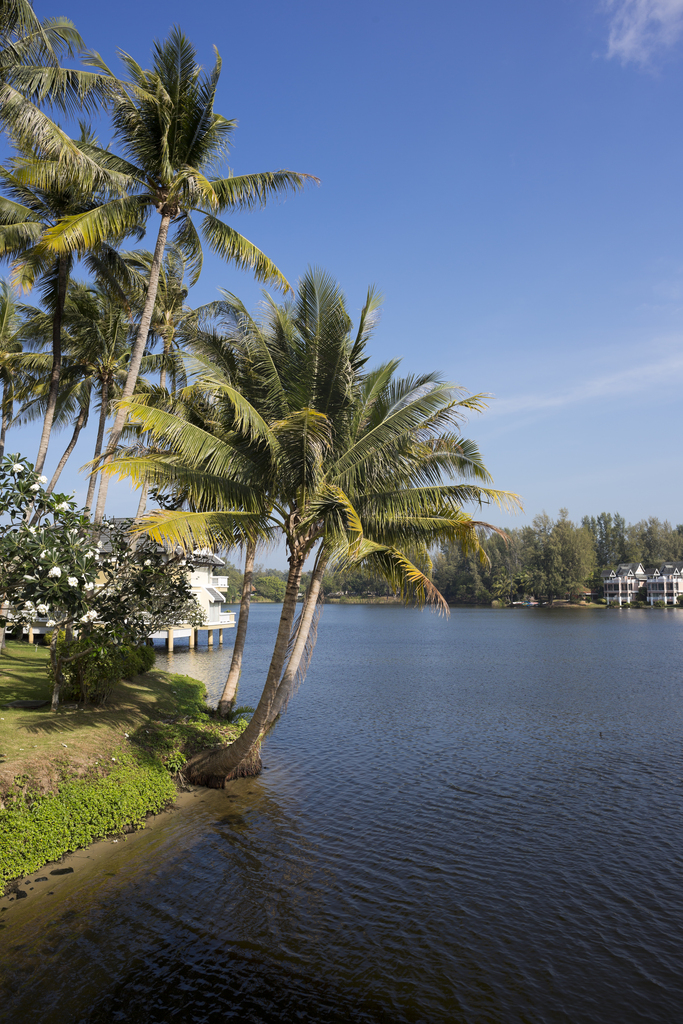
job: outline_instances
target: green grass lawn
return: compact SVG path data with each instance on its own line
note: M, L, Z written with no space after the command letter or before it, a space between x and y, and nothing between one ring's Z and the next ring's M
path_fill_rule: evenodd
M46 671L47 649L15 641L9 643L0 657L0 808L4 794L14 787L17 776L30 780L31 789L40 792L53 792L64 778L84 775L95 762L110 761L117 749L143 750L166 761L176 752L189 756L203 747L230 742L239 731L210 718L204 700L204 685L187 677L154 670L117 685L106 705L81 707L69 703L53 713L49 706L35 710L2 708L4 704L17 700L49 700L52 687Z

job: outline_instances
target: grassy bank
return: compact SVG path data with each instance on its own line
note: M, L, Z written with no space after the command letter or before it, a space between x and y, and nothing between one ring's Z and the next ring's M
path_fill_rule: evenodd
M107 704L101 707L66 704L54 714L48 706L35 710L2 707L15 700L49 700L50 686L46 670L47 651L14 641L0 657L0 893L5 883L100 838L141 826L147 813L156 813L175 799L176 788L173 776L193 753L215 744L229 742L239 734L239 727L224 725L209 715L203 683L185 676L155 671L118 684Z

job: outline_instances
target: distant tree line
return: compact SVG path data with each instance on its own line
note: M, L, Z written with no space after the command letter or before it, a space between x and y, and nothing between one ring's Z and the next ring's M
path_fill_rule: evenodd
M505 531L505 539L495 534L482 542L489 561L484 565L477 557L465 556L457 546L445 544L434 559L433 581L450 604L487 604L496 599L504 603L529 597L542 601L568 598L576 600L587 591L602 597L601 570L612 568L623 562L642 562L646 569L667 560L683 560L683 524L675 526L654 516L629 525L619 513L602 513L596 517L584 516L579 525L571 522L566 509L561 509L556 520L544 512L534 518L532 525Z
M596 517L583 517L580 524L571 522L566 509L561 509L556 520L545 513L536 516L530 526L504 531L505 537L495 534L481 541L489 561L484 563L475 555L464 555L459 544L444 544L433 558L430 575L435 584L449 604L490 604L494 599L506 604L527 598L545 601L564 599L577 600L589 592L595 597L603 597L601 572L625 562L641 562L648 569L668 560L683 560L683 524L674 526L654 516L629 525L619 513L602 513ZM362 599L392 596L392 589L386 581L365 568L357 566L324 573L324 595L326 599L348 597ZM254 575L254 599L283 601L287 572L256 565ZM231 586L228 600L237 600L242 577L240 571L230 563L227 568ZM303 573L301 588L305 592L310 574Z

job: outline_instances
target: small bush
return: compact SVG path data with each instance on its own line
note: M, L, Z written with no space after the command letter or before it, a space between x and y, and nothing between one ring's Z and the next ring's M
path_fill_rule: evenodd
M57 643L57 655L62 658L62 672L63 676L62 699L74 700L99 704L106 702L116 684L123 678L130 678L150 670L155 662L154 648L149 646L135 646L124 643L115 643L110 634L95 630L88 635L67 642L65 632L60 632ZM53 666L48 662L47 669L50 679L54 683Z

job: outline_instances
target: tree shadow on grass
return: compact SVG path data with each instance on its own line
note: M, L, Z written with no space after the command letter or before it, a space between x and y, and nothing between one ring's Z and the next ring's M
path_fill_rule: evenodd
M34 711L15 719L16 726L30 734L46 734L69 733L85 729L135 728L140 724L141 710L135 707L117 708L88 708L84 710L50 712Z

